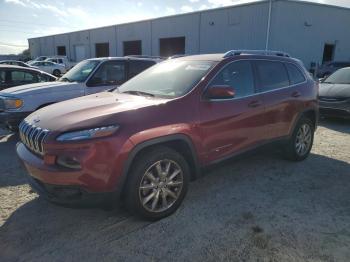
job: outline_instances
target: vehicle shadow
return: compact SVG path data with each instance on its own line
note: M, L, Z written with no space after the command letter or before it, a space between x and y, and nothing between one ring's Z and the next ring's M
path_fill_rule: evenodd
M280 255L286 252L288 256L304 260L311 257L319 261L328 261L343 255L348 255L350 239L350 194L350 164L321 155L313 154L305 161L296 163L282 160L277 153L268 151L264 154L254 154L246 158L238 158L206 170L204 176L190 184L189 192L179 211L169 217L154 223L134 218L122 209L107 211L96 209L70 209L54 205L37 198L23 205L14 212L0 229L0 261L21 260L32 261L97 260L130 261L169 260L173 259L203 261L213 258L228 260L237 256L241 260L256 260L256 255L261 257L265 256L280 261L285 260Z
M7 134L5 135L0 135L0 165L1 169L0 176L0 187L13 186L24 184L27 182L25 175L25 171L21 163L17 157L16 152L16 144L19 140L18 134Z
M335 131L344 133L349 134L350 134L350 120L348 119L329 118L323 118L319 120L319 125Z

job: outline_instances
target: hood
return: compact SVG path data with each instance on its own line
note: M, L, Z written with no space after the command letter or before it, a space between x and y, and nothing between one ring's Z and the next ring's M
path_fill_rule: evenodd
M85 128L90 128L116 124L116 115L125 112L130 112L137 113L137 109L159 105L166 103L169 99L154 98L108 92L104 92L102 93L96 94L69 100L51 105L35 112L26 118L29 123L33 123L38 126L53 131L57 131L61 132L69 130L77 130Z
M62 91L66 89L71 89L76 86L77 88L80 84L76 82L71 83L67 82L60 82L56 81L54 82L43 82L18 86L6 89L0 92L0 95L9 96L19 96L19 97L27 95L39 94L47 92L48 90L53 91L54 89L58 89Z
M319 92L319 96L322 97L326 97L345 98L350 98L350 84L334 84L324 83L320 83Z

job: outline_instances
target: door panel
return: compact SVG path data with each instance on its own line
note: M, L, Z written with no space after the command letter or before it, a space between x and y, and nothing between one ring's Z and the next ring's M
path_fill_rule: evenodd
M261 103L262 99L260 95L255 95L244 98L225 101L208 101L202 102L200 111L201 119L200 127L202 136L203 147L207 153L207 161L211 162L240 151L254 146L265 140L264 119L264 108Z
M210 83L208 89L223 85L228 86L234 89L235 97L232 99L207 99L200 104L200 114L201 120L200 124L203 146L206 153L207 161L211 162L254 146L261 142L265 139L264 112L264 107L261 95L256 94L255 84L252 63L247 61L236 61L229 64L220 71Z

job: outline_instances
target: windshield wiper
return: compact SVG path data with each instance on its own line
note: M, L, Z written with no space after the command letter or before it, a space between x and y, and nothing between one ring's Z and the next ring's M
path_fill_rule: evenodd
M155 95L150 93L145 92L141 91L131 90L130 91L120 92L122 93L133 94L131 95L146 96L155 97Z

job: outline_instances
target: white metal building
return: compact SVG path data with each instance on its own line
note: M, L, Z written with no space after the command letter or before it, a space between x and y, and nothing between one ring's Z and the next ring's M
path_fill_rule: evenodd
M302 60L308 68L312 62L319 63L332 60L350 61L350 9L342 7L292 0L263 0L252 3L159 18L87 30L28 39L30 50L32 57L43 55L65 55L73 61L79 61L87 58L103 56L143 55L166 56L177 54L192 54L224 52L231 49L265 49L285 51Z

